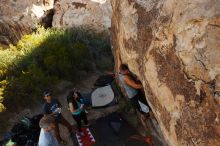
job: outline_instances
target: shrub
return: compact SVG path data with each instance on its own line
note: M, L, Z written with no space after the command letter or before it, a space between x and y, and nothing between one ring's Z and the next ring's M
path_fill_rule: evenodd
M18 43L16 46L11 45L6 49L0 49L0 81L7 81L7 85L0 82L0 91L2 91L0 103L4 103L8 111L13 111L14 107L18 108L30 106L40 100L42 91L46 88L54 89L54 86L61 80L68 80L72 81L80 78L80 72L88 72L93 70L92 65L94 62L97 67L102 70L112 67L111 59L109 61L109 55L111 57L110 43L108 37L104 36L98 36L79 29L73 29L69 30L63 29L46 29L39 26L35 32L29 35L25 35Z

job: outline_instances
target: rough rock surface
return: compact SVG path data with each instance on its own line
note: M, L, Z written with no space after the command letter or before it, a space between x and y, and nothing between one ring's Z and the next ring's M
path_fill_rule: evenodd
M16 22L18 21L13 21L9 19L5 19L7 18L3 19L0 19L0 46L5 47L6 47L10 44L16 44L19 39L24 35L31 32L32 31L31 28L26 25L27 24L21 23Z
M32 28L45 17L47 11L52 9L54 4L54 0L1 0L0 5L0 46L6 46L9 44L16 44L19 39L25 34L30 33Z
M66 27L64 28L80 27L96 32L105 32L109 33L109 30L111 26L111 18L112 10L110 0L1 0L0 5L0 46L6 46L11 43L16 44L19 39L25 34L29 33L36 25L39 21L43 26L48 27L54 26L60 28Z
M109 31L109 29L111 26L111 18L112 10L110 0L60 0L55 4L54 9L55 13L53 19L53 27L63 27L67 28L74 27L80 27L97 32Z
M142 81L148 101L158 121L164 136L169 146L220 146L220 91L220 10L220 0L197 0L193 1L189 0L129 0L112 0L112 39L113 49L117 71L120 63L127 63L131 71Z

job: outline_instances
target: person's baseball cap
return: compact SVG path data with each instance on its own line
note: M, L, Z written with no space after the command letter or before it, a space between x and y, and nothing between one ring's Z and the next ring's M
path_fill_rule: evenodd
M44 91L43 94L45 96L50 96L52 94L48 91Z

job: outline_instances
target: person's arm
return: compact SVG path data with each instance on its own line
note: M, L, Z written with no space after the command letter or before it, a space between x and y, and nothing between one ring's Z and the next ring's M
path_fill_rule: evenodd
M44 116L52 116L56 114L57 113L53 113L49 114L44 114Z
M137 89L141 89L142 87L142 85L137 83L128 76L125 76L124 79L125 83L133 88Z
M73 113L78 111L78 109L75 109L72 102L69 102L69 108L72 114Z
M55 100L57 103L59 108L62 108L62 106L58 99L55 99Z
M55 114L55 113L44 112L44 116L49 116L47 115L52 116Z
M43 108L43 115L45 116L49 116L47 115L52 116L54 115L57 114L50 111L48 106L45 104Z

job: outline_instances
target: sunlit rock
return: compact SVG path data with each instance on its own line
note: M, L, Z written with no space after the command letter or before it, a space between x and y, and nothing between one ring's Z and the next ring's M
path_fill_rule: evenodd
M46 26L50 26L47 24L52 22L43 22L45 15L48 14L48 10L54 9L53 8L54 4L54 0L1 0L0 5L0 46L6 47L10 44L16 44L19 39L25 34L32 32L32 27L33 29L36 25L36 24L40 23ZM48 19L51 21L53 20Z
M58 28L63 27L68 28L75 27L79 27L83 28L97 32L101 32L106 31L108 32L111 26L111 18L112 10L110 2L110 0L60 0L54 5L55 13L53 19L53 26Z
M44 15L44 11L42 7L41 6L33 5L32 9L31 9L34 14L39 18L43 16Z

